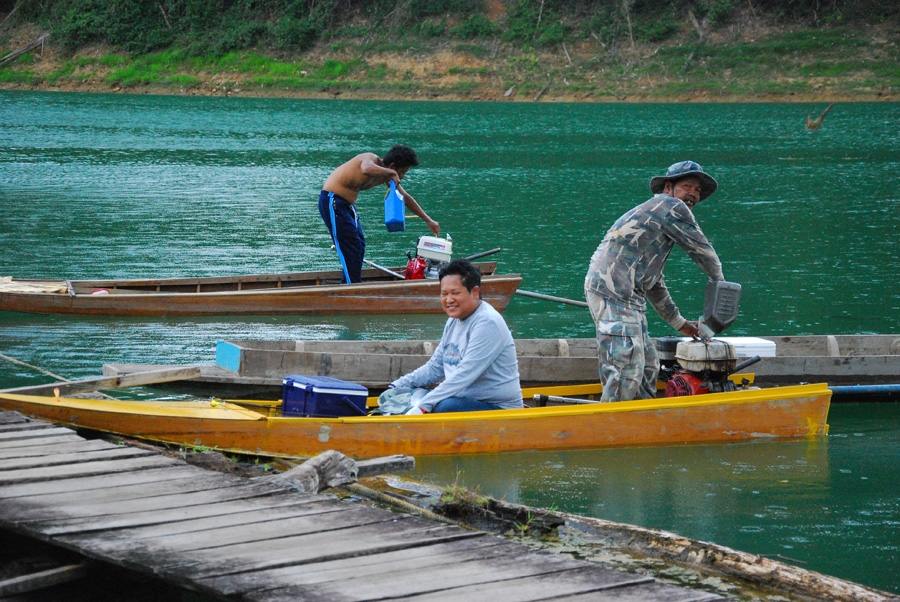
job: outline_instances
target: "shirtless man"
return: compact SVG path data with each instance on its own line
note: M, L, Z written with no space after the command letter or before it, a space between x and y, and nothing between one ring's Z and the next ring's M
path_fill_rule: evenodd
M414 198L400 186L400 181L411 168L419 164L414 150L404 145L394 145L382 159L372 152L360 153L335 169L326 180L320 193L318 205L320 214L333 240L344 275L344 283L360 282L362 265L365 252L365 237L355 206L359 192L394 181L398 192L404 200L405 206L422 219L434 234L438 235L440 231L439 223L430 218Z

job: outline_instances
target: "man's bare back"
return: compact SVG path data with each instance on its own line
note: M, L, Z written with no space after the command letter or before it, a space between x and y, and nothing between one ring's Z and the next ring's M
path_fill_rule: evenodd
M357 200L359 192L370 189L378 185L383 185L392 180L396 183L398 192L402 195L405 206L424 221L434 235L440 234L440 225L423 210L414 197L401 186L400 182L412 166L399 163L392 163L386 167L382 158L371 152L364 152L357 155L335 169L326 180L322 187L324 191L333 193L344 199L347 203L354 204ZM385 157L390 158L395 149L392 149ZM418 165L416 159L411 165Z
M359 192L384 184L393 179L399 184L399 174L395 170L383 166L381 160L376 154L370 152L357 155L335 169L324 183L323 189L329 192L333 192L343 198L350 203L356 202Z

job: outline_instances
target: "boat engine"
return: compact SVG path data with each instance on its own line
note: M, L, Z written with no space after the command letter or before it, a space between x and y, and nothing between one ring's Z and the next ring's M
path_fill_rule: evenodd
M410 257L405 274L407 279L419 279L423 278L436 279L442 266L450 261L452 256L452 239L448 234L445 238L426 236L421 236L418 240L415 257Z
M736 369L736 352L734 346L723 341L713 340L690 340L678 342L675 359L680 369L675 371L666 383L666 397L704 394L714 392L735 391L735 384L728 379L728 375Z
M408 261L404 273L405 280L425 279L427 264L425 259L411 253L407 253Z
M665 337L657 340L657 348L661 366L660 375L666 381L666 397L733 391L737 388L727 376L760 360L758 355L738 364L736 349L730 343L712 338L731 324L736 319L741 288L739 284L723 281L709 282L706 290L703 316L699 319L700 340L681 339L677 337Z

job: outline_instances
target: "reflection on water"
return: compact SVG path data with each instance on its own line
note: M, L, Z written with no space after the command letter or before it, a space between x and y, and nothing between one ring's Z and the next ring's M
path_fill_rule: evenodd
M667 529L720 543L724 532L756 533L786 521L792 512L803 512L810 502L830 489L827 440L784 442L755 442L725 445L700 445L544 453L537 452L463 458L445 457L419 459L417 474L441 482L450 482L458 478L462 484L513 502L542 507L563 507L570 511L622 522ZM792 499L782 496L787 491L803 492Z
M564 452L533 452L474 457L425 457L417 459L416 477L443 484L455 482L507 501L595 516L604 519L657 528L759 554L893 591L900 591L900 583L893 570L900 558L900 505L896 485L900 480L900 404L851 404L832 407L829 438L705 445L607 449Z

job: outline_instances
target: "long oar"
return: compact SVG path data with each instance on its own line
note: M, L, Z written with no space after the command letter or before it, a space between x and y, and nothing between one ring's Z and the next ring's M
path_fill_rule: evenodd
M363 262L379 270L402 280L405 280L405 277L397 272L396 272L369 260L363 258Z
M497 247L483 252L477 253L464 257L464 259L470 261L497 253L503 249L501 247Z
M549 395L539 394L535 394L532 399L536 405L540 407L545 407L548 402L554 402L562 404L576 404L574 405L588 404L607 403L596 400Z
M405 277L397 272L366 259L363 259L363 262L381 271L400 279L405 279ZM469 261L494 254L501 251L502 247L498 247L489 250L471 255L464 258Z
M588 307L588 304L584 301L575 300L561 297L534 292L520 289L518 289L514 293L524 296L549 301L567 304L582 307Z

